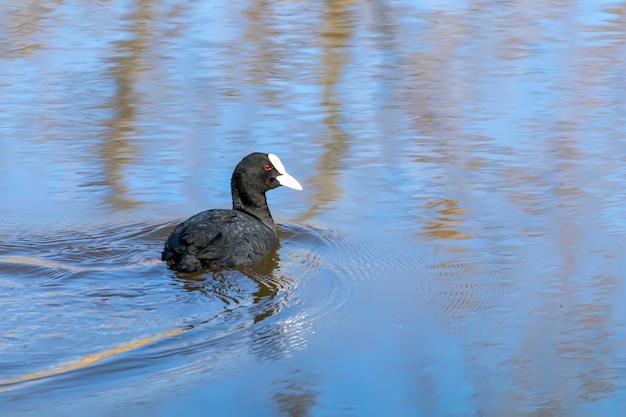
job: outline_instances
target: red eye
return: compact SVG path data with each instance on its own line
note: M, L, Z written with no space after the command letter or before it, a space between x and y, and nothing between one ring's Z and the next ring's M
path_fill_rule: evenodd
M268 164L267 164L265 165L264 166L264 170L269 171L273 168Z

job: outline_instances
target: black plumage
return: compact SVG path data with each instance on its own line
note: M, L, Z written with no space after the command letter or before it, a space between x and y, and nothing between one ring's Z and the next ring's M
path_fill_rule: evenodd
M300 184L286 172L280 159L275 154L253 153L241 160L234 170L231 180L231 186L233 209L215 209L204 211L195 215L178 225L168 238L162 253L162 260L167 261L171 268L179 271L192 272L205 268L230 268L240 265L254 264L264 259L277 243L276 227L272 218L265 196L265 192L281 185L300 190Z

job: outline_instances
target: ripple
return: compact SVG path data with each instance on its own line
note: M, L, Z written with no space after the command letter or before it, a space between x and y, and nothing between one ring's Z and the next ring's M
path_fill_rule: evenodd
M304 241L318 244L314 251L317 258L324 259L325 264L348 276L359 279L377 279L376 272L385 272L402 269L425 269L426 263L423 259L415 257L415 250L402 250L396 247L388 248L370 242L364 243L358 240L348 238L343 234L336 231L325 230L309 226L286 225L285 229L296 228L300 231L295 235ZM320 240L316 241L311 236L315 237Z
M22 325L23 315L12 318L2 326L13 326L12 339L23 341L33 347L39 360L13 368L5 367L0 377L0 389L10 391L28 389L34 382L47 384L46 389L75 389L75 381L93 375L95 380L101 380L103 375L116 372L172 373L224 369L237 364L239 357L249 355L261 360L274 360L306 348L316 320L345 306L349 297L351 282L349 274L343 274L336 264L326 262L325 255L353 247L350 243L313 228L291 225L281 226L281 246L267 261L252 268L196 274L173 273L157 260L163 240L175 223L149 224L141 223L102 227L98 233L74 234L72 238L32 234L18 245L4 247L6 256L0 260L4 266L0 282L11 288L18 288L22 297L13 297L11 311L22 311L25 302L30 303L30 317L49 330L43 333L32 327ZM22 353L12 348L5 357L6 364L16 362ZM186 365L177 364L176 357L193 357ZM62 322L53 320L57 316L66 317ZM23 251L37 256L19 256ZM19 281L7 277L20 276ZM61 230L53 233L66 236ZM9 301L5 294L1 301ZM97 310L97 316L88 316Z
M313 335L321 328L345 318L351 306L353 286L361 280L385 279L393 272L403 270L423 274L423 278L416 281L427 305L436 310L454 333L464 314L490 315L511 285L497 265L484 260L429 263L410 252L357 241L335 231L287 223L279 226L280 247L261 264L235 270L187 274L170 271L158 259L163 241L177 223L163 223L131 223L104 226L97 232L74 234L73 238L32 235L18 246L5 247L0 284L16 291L14 296L0 295L0 300L5 306L3 329L12 328L10 340L0 343L8 346L0 375L0 390L21 391L35 383L46 384L46 389L88 389L89 384L75 384L90 377L94 383L101 383L107 374L126 375L131 379L139 373L157 375L165 382L185 372L187 382L194 374L206 379L207 371L216 376L250 357L263 361L273 361L307 348ZM30 345L38 360L12 367L24 353L16 348L20 342ZM18 256L23 250L36 256ZM29 320L37 326L24 326L24 320Z
M484 321L500 314L506 309L506 297L514 291L513 272L510 265L482 258L459 260L428 264L428 279L420 280L419 284L420 290L425 299L425 304L435 311L442 319L446 328L453 334L480 333L486 329L467 329L468 323L476 323L469 318L476 318Z

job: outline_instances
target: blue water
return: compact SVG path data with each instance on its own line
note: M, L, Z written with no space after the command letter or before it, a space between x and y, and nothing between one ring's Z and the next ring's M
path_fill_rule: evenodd
M0 18L0 374L0 416L277 416L621 416L626 406L626 292L621 244L626 239L626 90L626 41L624 5L614 1L544 4L391 1L323 2L176 2L167 1L46 3L5 2ZM177 223L203 209L230 206L230 176L236 163L252 150L276 153L305 189L301 192L280 188L267 194L270 207L279 226L280 248L255 268L189 276L172 272L159 259L164 240Z

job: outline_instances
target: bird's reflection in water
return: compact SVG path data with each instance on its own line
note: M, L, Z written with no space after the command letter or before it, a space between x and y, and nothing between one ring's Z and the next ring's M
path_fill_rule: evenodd
M293 321L288 318L278 318L280 312L289 299L288 293L294 282L292 278L281 273L280 267L279 244L263 261L251 266L240 267L232 270L206 271L195 273L176 273L176 280L185 291L199 293L211 303L222 303L226 312L226 320L236 320L233 330L244 327L250 330L247 337L238 337L239 340L246 339L250 341L250 347L255 356L264 359L280 358L289 350L289 337L283 325L284 321ZM211 324L210 319L201 324ZM245 327L246 321L253 324Z
M252 294L252 303L256 308L257 312L254 317L254 323L258 323L275 314L280 310L280 303L275 303L278 293L282 290L286 290L293 281L281 275L278 267L280 258L276 250L264 260L255 266L242 268L240 271L254 282L259 288Z

